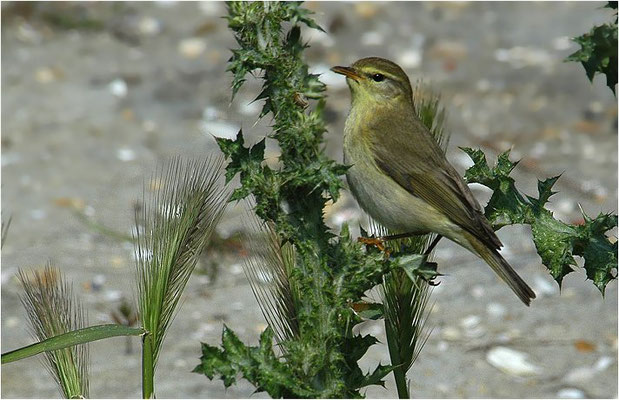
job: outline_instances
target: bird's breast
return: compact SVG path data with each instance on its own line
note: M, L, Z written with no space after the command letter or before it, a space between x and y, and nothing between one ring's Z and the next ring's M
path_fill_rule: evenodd
M343 142L344 158L344 163L351 166L347 173L347 180L352 193L362 209L378 222L392 231L411 232L421 232L436 231L436 223L451 225L447 219L426 202L408 192L378 166L374 158L370 139L372 134L382 134L378 132L366 132L372 129L370 124L361 124L355 119L360 117L351 111L346 123Z

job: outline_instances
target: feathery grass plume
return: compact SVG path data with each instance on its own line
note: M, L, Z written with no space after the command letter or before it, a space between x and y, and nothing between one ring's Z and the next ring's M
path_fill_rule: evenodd
M25 308L30 322L30 330L32 335L36 340L41 341L60 334L83 328L88 324L86 314L82 306L73 295L72 289L59 270L49 264L42 270L29 272L19 271L18 276L25 293L21 297L21 301ZM69 398L84 398L89 396L88 366L89 362L88 346L84 344L63 349L46 352L44 364L57 383L64 397Z
M381 293L387 341L399 398L410 398L410 383L406 378L406 373L411 367L428 338L430 333L424 333L428 314L427 308L430 291L428 282L417 275L412 279L404 270L395 270L384 276ZM440 103L440 96L427 88L422 82L418 81L413 90L413 100L417 116L430 131L441 148L445 151L450 137L444 130L444 124L446 116L445 110ZM418 235L407 238L393 241L389 246L394 255L406 253L423 254L437 235ZM375 221L370 221L370 230L374 235L383 236L392 234Z
M247 235L244 241L247 245L249 254L254 256L245 258L243 265L244 271L263 314L269 325L274 331L278 344L282 344L298 336L299 332L297 309L300 295L290 278L296 260L295 249L291 243L283 243L272 223L262 223L252 214L251 219L254 230L262 233L259 238L255 235L251 236Z
M417 116L430 131L435 140L445 153L449 142L450 134L445 131L446 111L441 102L441 98L440 94L432 90L431 86L427 85L423 81L418 80L413 89L413 102Z
M3 248L6 238L7 238L8 230L10 226L12 219L10 216L8 220L5 224L5 221L2 221L0 231L1 235L0 236L0 248Z
M152 377L166 332L177 310L178 302L198 259L222 214L230 193L218 182L221 175L222 161L221 157L212 157L202 161L183 161L179 158L175 158L166 166L162 167L158 178L151 181L156 189L141 211L142 215L136 215L136 221L144 221L144 227L137 226L136 248L139 314L143 326L149 333L152 344L150 359L152 364L148 373Z

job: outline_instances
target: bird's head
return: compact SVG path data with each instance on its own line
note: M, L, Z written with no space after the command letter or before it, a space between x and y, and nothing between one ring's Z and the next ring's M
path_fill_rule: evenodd
M412 91L410 82L405 72L395 63L386 59L375 57L369 57L358 60L348 67L336 66L331 69L332 71L346 76L348 85L351 91L353 104L357 104L360 102L367 105L385 104L398 104L404 102L412 102Z

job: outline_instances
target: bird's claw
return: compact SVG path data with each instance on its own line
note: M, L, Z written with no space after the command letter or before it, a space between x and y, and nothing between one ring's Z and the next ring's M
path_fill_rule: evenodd
M374 238L360 237L359 236L358 241L364 244L369 246L373 246L377 247L380 251L384 251L385 250L384 241L380 238Z

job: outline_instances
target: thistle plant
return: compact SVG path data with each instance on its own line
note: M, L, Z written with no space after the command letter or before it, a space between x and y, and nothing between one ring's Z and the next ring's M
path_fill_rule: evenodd
M221 348L203 343L201 362L194 370L212 379L219 376L226 387L234 383L240 375L273 397L362 397L361 389L369 385L382 384L384 376L393 370L400 397L409 397L406 373L418 355L427 335L424 331L429 282L437 275L436 264L428 261L429 237L419 237L390 244L387 254L372 248L364 248L351 236L347 224L336 234L324 223L323 212L326 203L337 201L342 184L341 177L349 167L328 159L324 153L324 86L315 75L310 74L301 54L306 45L301 41L299 24L320 29L298 3L257 3L233 2L228 5L228 22L240 48L233 50L228 69L233 74L232 91L234 96L250 73L263 81L262 90L256 99L264 102L260 118L271 114L273 133L253 145L247 145L241 131L234 140L217 139L220 148L229 161L225 171L227 181L239 174L241 185L234 190L230 201L253 197L254 209L270 239L263 250L249 246L261 255L247 262L247 276L269 325L261 336L258 347L245 346L229 327L224 327ZM552 180L541 182L540 197L526 196L517 191L506 164L507 154L502 155L496 168L489 168L482 153L469 151L476 164L467 171L468 182L480 182L495 191L485 211L496 228L512 223L531 223L536 245L544 263L558 280L571 270L572 255L583 255L591 271L590 277L601 290L613 277L611 268L616 268L617 247L604 234L617 225L617 217L609 214L586 220L582 227L569 226L555 219L543 206L551 194ZM377 340L371 335L360 336L353 328L367 317L385 319L392 366L380 365L365 374L359 367L358 361ZM439 141L446 140L442 128L445 115L436 96L417 100L417 114ZM278 166L274 168L263 162L266 140L275 140L281 149ZM364 293L382 283L383 304L372 304L364 301ZM561 237L562 252L551 251ZM281 356L272 349L274 334ZM601 249L594 261L591 248ZM263 288L265 276L270 280Z
M221 379L227 388L241 376L272 397L318 398L360 398L368 385L384 385L384 377L393 371L399 397L410 397L410 381L407 375L429 335L425 328L432 281L439 274L432 258L433 236L419 236L390 242L385 252L361 245L351 234L346 223L338 233L328 228L323 215L325 205L338 200L346 167L329 159L324 152L324 86L316 75L310 74L301 54L307 45L302 42L300 24L320 30L300 3L230 2L228 22L238 44L229 62L233 97L251 73L262 80L263 86L256 99L264 102L260 117L273 116L272 133L253 145L246 145L242 131L235 140L216 139L221 150L229 161L224 172L227 183L238 174L241 184L230 194L219 182L221 159L209 159L198 162L171 161L151 183L152 196L136 219L137 293L140 328L117 325L82 326L85 317L58 273L51 269L33 275L19 274L25 290L24 300L38 343L2 354L2 364L45 352L48 365L66 397L87 396L86 352L77 345L114 336L142 335L142 396L154 398L154 373L168 328L176 315L183 290L227 203L252 197L259 235L246 238L249 256L244 270L268 324L257 346L246 346L229 327L224 326L221 347L202 343L202 356L194 372ZM518 165L504 152L491 167L480 150L464 149L475 164L466 171L466 180L488 186L493 192L484 212L496 230L511 224L530 224L534 243L543 263L560 286L564 276L574 270L576 255L584 258L587 276L603 294L607 284L616 278L617 244L606 235L618 225L616 214L584 215L584 224L572 225L556 220L546 206L558 176L538 182L538 197L521 194L509 174ZM391 363L363 372L358 362L378 340L371 335L360 335L357 325L367 319L383 319ZM414 90L416 113L445 149L448 138L443 129L445 114L438 97L417 86ZM277 168L263 162L266 140L276 142L281 151ZM378 286L381 303L368 303L366 295ZM375 224L369 228L375 236L389 233ZM7 236L3 225L2 243Z
M82 306L73 295L72 289L59 270L49 265L43 270L28 272L20 271L18 276L24 290L24 294L21 299L28 316L32 336L37 340L41 341L85 327L87 323L86 313ZM88 348L86 344L50 351L45 353L44 365L56 382L65 398L88 398L89 390L88 373L89 363Z

